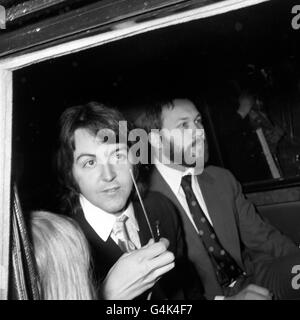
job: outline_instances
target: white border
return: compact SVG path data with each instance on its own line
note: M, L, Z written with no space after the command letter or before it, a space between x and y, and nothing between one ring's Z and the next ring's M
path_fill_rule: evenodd
M114 30L101 34L72 41L30 53L4 59L0 60L0 299L6 299L8 287L8 269L10 217L10 185L11 163L12 121L12 72L16 70L32 64L83 50L121 39L161 28L204 18L224 13L265 2L271 0L228 0L224 1L164 17L145 22L137 23L127 23L117 25ZM35 32L39 32L38 28Z

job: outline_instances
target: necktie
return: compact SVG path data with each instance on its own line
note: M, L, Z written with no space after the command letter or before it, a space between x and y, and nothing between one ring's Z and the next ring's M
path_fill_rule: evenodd
M136 246L134 244L130 239L130 237L126 226L126 222L128 218L126 215L125 215L118 217L113 227L113 232L116 237L118 240L118 245L124 253L125 252L130 252L136 250Z
M188 205L193 219L196 226L198 230L198 234L211 259L212 263L214 266L217 278L221 286L227 286L243 273L242 271L235 261L230 255L223 247L218 238L213 228L206 217L201 207L198 202L196 197L193 191L191 183L191 175L187 175L182 178L181 185L185 194Z

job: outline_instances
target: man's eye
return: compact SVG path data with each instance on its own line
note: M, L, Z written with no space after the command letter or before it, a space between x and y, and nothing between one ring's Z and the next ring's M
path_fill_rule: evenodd
M126 157L124 154L118 153L117 152L116 157L119 159L125 159Z
M126 160L127 158L127 154L126 154L122 152L117 152L111 157L110 161L113 163L117 163L121 161L122 162Z
M180 124L180 127L184 129L188 129L189 127L188 123L186 122L184 122Z
M115 153L117 154L115 155L118 160L125 160L127 157L128 156L124 153L123 153L117 152L119 153Z
M93 168L95 166L96 162L95 160L88 160L88 161L84 163L84 167L87 168Z
M202 124L202 118L200 117L196 119L195 122L197 124Z

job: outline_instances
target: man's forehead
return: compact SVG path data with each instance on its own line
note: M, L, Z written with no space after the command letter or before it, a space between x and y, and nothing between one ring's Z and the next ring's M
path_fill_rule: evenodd
M82 149L87 150L94 150L100 148L98 147L104 148L108 150L117 149L127 149L127 144L123 143L118 143L117 140L111 141L113 140L109 140L106 143L102 136L104 135L94 134L88 130L83 128L78 128L80 129L76 129L74 133L74 137L75 151L82 151Z
M83 128L79 128L74 131L74 140L80 142L78 141L85 140L92 140L95 136L87 129Z
M74 133L74 140L75 150L80 149L83 147L96 147L96 135L92 134L89 130L82 128L78 128L80 129L76 129Z
M167 106L164 107L162 111L162 119L163 123L166 122L171 122L176 121L182 118L187 118L194 117L199 114L199 112L195 106L194 103L187 99L176 99L174 100L173 101L173 107Z

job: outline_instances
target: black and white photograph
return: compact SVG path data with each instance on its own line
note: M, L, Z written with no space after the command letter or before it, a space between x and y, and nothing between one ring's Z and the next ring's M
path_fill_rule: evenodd
M294 0L0 0L0 300L103 300L99 314L114 319L119 316L136 318L174 316L193 316L208 300L300 300L300 1Z

